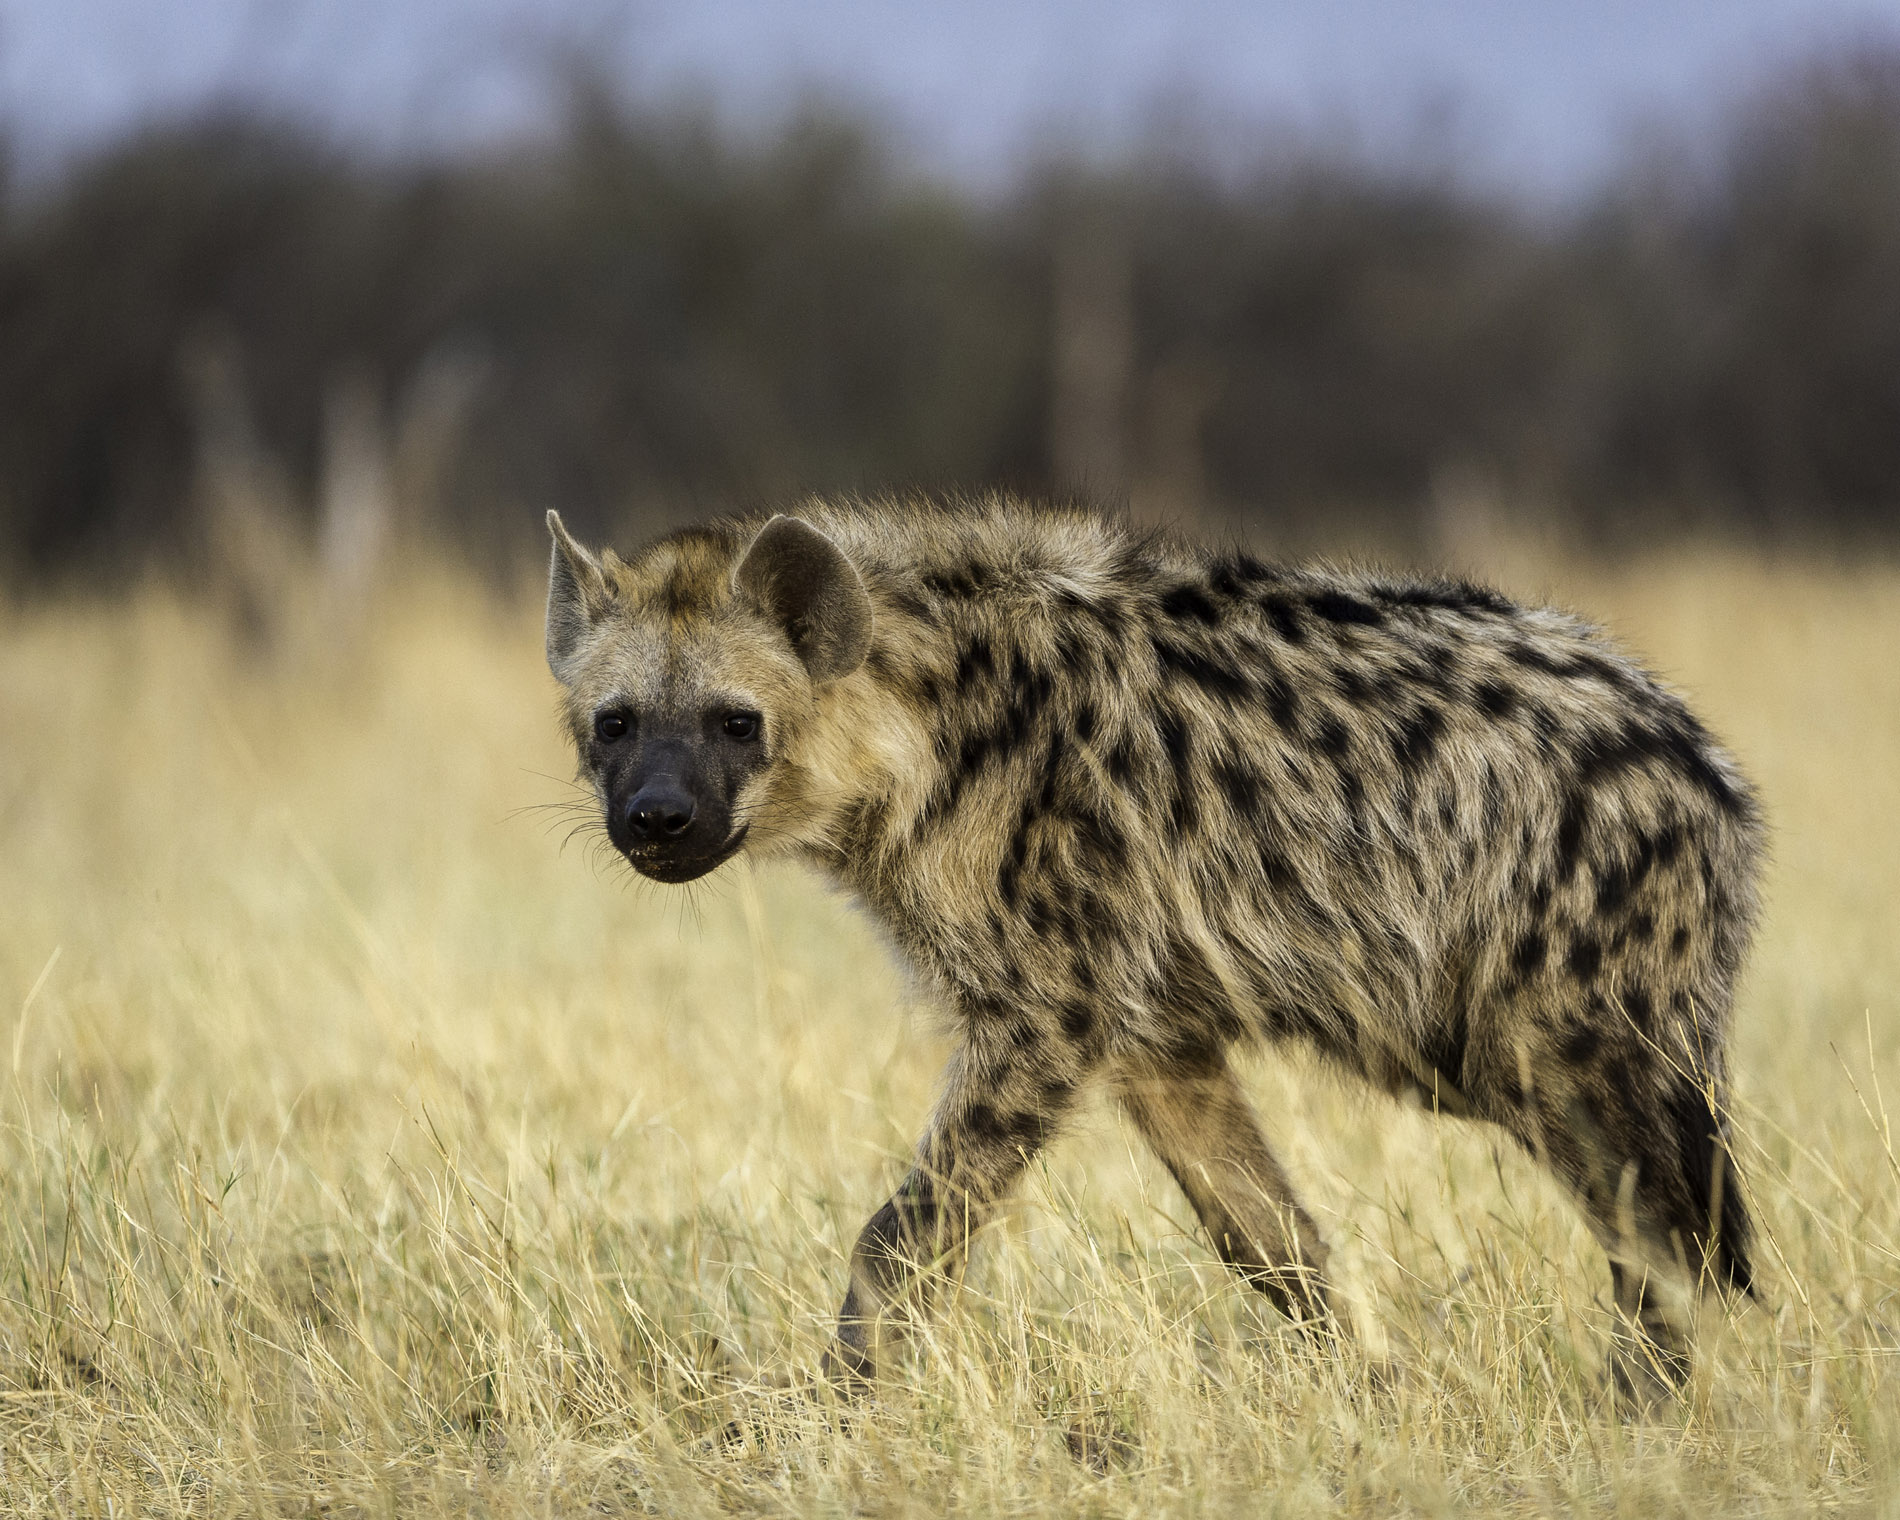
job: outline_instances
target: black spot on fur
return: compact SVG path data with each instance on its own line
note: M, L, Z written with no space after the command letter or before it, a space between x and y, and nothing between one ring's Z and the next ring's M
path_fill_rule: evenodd
M1573 1067L1583 1066L1595 1056L1602 1043L1601 1031L1587 1021L1570 1025L1559 1047L1560 1058L1567 1064Z
M1044 757L1042 786L1035 805L1036 810L1046 817L1055 814L1061 772L1065 751L1064 732L1059 728L1050 732Z
M1303 885L1294 867L1284 854L1273 844L1263 841L1258 848L1258 856L1263 874L1272 888L1279 892L1290 894L1303 891Z
M1174 833L1177 837L1188 835L1194 831L1198 823L1200 812L1195 792L1188 785L1176 784L1170 799L1169 819Z
M1480 709L1493 719L1502 720L1508 718L1516 708L1519 700L1519 693L1508 684L1495 680L1487 680L1475 688L1473 696Z
M1157 661L1164 673L1190 680L1212 696L1230 702L1246 700L1253 696L1254 688L1247 676L1232 666L1201 651L1186 648L1170 640L1156 637L1152 642Z
M1599 913L1610 914L1619 911L1652 870L1656 857L1656 845L1652 838L1645 836L1639 838L1632 852L1627 856L1618 856L1605 863L1598 872L1596 884L1596 905Z
M1519 665L1562 679L1594 679L1620 690L1633 692L1643 684L1624 666L1588 650L1575 650L1559 657L1528 643L1517 643L1506 649L1507 656Z
M1585 796L1580 792L1572 792L1565 798L1556 836L1556 875L1559 882L1569 882L1581 864L1581 845L1587 822L1587 804Z
M1258 675L1258 689L1265 702L1269 716L1278 727L1288 734L1296 734L1299 717L1299 703L1296 691L1271 661L1263 658Z
M978 1141L1007 1149L1028 1148L1039 1144L1043 1135L1043 1118L1034 1112L1004 1113L985 1101L972 1104L965 1114L965 1126L969 1134Z
M1056 681L1050 671L1028 659L1020 650L1010 656L1009 685L1016 704L1025 713L1025 722L1032 722L1053 695Z
M960 1005L964 1017L974 1024L986 1024L1001 1028L1016 1022L1014 1009L1006 1002L995 999L979 999L971 998ZM1002 925L1001 920L992 909L990 923L993 932L1000 932Z
M1165 1034L1161 1052L1163 1066L1177 1076L1202 1076L1218 1071L1224 1062L1219 1043L1210 1036L1208 1031L1187 1026L1169 1029ZM1158 995L1165 995L1165 988L1158 985L1152 990Z
M1547 756L1556 754L1557 742L1561 735L1561 727L1552 711L1545 703L1527 697L1522 703L1524 719L1534 736L1541 752Z
M1072 809L1071 818L1079 841L1093 857L1091 866L1098 871L1120 864L1126 857L1127 842L1120 828L1109 814L1090 806Z
M994 730L979 730L965 736L959 748L955 766L951 779L959 787L977 775L1001 747L1001 734Z
M1350 1038L1341 1038L1342 1023L1347 1027L1351 1025L1350 1014L1341 1020L1324 1015L1313 1007L1302 1002L1273 999L1266 1002L1262 1008L1265 1031L1276 1039L1296 1039L1309 1041L1321 1048L1344 1054L1352 1043Z
M1689 947L1691 935L1688 928L1685 926L1677 928L1671 936L1670 949L1673 956L1680 959L1685 956Z
M956 683L958 692L966 694L981 680L987 679L994 671L993 651L987 638L980 634L975 634L958 649Z
M1419 649L1420 659L1410 664L1405 671L1407 678L1449 700L1457 695L1459 659L1450 646L1434 642L1424 645Z
M923 585L929 590L940 597L948 599L968 599L976 595L978 588L975 578L961 567L950 571L924 573L920 578Z
M1173 773L1172 821L1177 835L1191 832L1198 818L1192 772L1192 739L1187 725L1179 712L1169 709L1162 713L1158 727L1163 748Z
M1210 568L1210 584L1215 591L1230 598L1245 596L1254 585L1277 578L1277 573L1257 558L1244 552L1237 551L1217 556Z
M1057 638L1057 656L1064 670L1072 680L1085 680L1093 674L1095 666L1094 652L1087 639L1074 627L1065 627Z
M1715 764L1710 755L1706 736L1693 721L1685 716L1666 726L1662 736L1662 746L1667 756L1684 776L1698 786L1728 813L1739 813L1745 809L1744 798Z
M1285 596L1271 593L1260 597L1260 605L1277 635L1287 643L1296 645L1302 643L1305 637L1305 629L1294 604Z
M1741 796L1713 762L1699 733L1692 730L1686 721L1665 721L1660 723L1630 722L1618 731L1586 734L1577 748L1577 775L1580 785L1595 785L1624 771L1658 765L1672 769L1715 801L1725 812L1738 812L1744 804Z
M1653 1003L1648 990L1639 984L1624 988L1622 999L1624 1010L1638 1029L1646 1034L1650 1031L1653 1015Z
M1364 809L1367 800L1363 781L1355 769L1343 765L1337 768L1336 777L1340 790L1342 804L1348 815L1357 820Z
M1560 678L1567 678L1576 672L1570 660L1554 656L1531 644L1519 642L1509 645L1505 652L1508 659L1522 667Z
M998 871L997 886L999 896L1007 909L1014 912L1017 906L1017 898L1022 862L1013 853L1005 858Z
M1064 1035L1072 1041L1079 1043L1087 1040L1093 1034L1095 1021L1093 1010L1087 1001L1077 998L1065 1002L1061 1008L1060 1023Z
M1513 951L1512 960L1514 970L1521 979L1528 979L1537 975L1544 967L1548 951L1546 936L1540 930L1532 930L1522 937Z
M1047 938L1058 926L1058 916L1051 900L1039 891L1030 895L1023 911L1024 919L1031 931L1039 938Z
M1594 979L1601 965L1602 957L1602 944L1595 936L1588 934L1579 934L1569 950L1566 963L1572 976L1582 983L1587 984Z
M1238 762L1223 757L1212 766L1215 780L1228 799L1229 804L1238 819L1247 820L1253 816L1259 800L1259 777Z
M1464 582L1442 581L1420 584L1384 587L1376 593L1380 600L1390 605L1437 609L1464 614L1485 613L1507 614L1516 611L1515 604L1488 588Z
M1623 771L1641 767L1654 755L1653 732L1644 726L1632 723L1615 732L1590 732L1582 736L1576 748L1576 775L1580 786L1592 786L1616 776Z
M1317 593L1308 599L1308 605L1315 614L1337 625L1377 627L1383 625L1386 616L1377 607L1355 596L1336 590L1328 590Z
M1163 615L1180 620L1200 623L1209 626L1217 625L1221 619L1220 609L1201 586L1191 582L1183 582L1166 590L1158 600Z
M1158 726L1160 737L1167 759L1177 778L1185 786L1191 779L1191 739L1187 725L1179 713L1171 709L1162 711Z
M1394 758L1401 772L1408 775L1414 773L1429 760L1444 729L1444 715L1437 707L1420 707L1405 719L1391 738Z
M906 586L898 586L889 589L887 593L889 601L895 609L914 620L922 621L930 618L931 612L930 605Z

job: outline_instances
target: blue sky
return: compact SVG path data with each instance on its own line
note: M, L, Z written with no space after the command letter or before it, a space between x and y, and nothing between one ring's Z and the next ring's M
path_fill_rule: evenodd
M533 129L548 120L557 57L582 54L648 94L707 93L739 120L770 120L812 95L840 97L884 113L912 155L943 171L992 183L1038 146L1114 147L1159 118L1194 117L1214 140L1248 140L1279 126L1356 142L1373 152L1455 157L1471 174L1538 192L1565 194L1607 169L1646 121L1695 126L1791 57L1862 33L1900 39L1900 0L1412 0L1283 0L1275 5L1216 0L970 0L934 5L908 0L245 0L0 0L0 113L29 171L145 118L239 100L259 101L391 149L465 145Z

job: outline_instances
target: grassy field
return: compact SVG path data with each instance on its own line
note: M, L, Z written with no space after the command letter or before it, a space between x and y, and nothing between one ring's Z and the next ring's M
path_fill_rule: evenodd
M852 1235L900 1169L944 1049L867 923L803 875L730 867L692 893L633 884L543 806L570 796L536 611L451 582L415 584L346 654L295 641L268 663L236 652L216 616L155 593L125 601L0 610L0 1511L8 1515L767 1513L810 1514L1900 1514L1900 1174L1887 1116L1900 1107L1900 573L1702 556L1616 573L1544 569L1512 586L1598 611L1693 697L1763 785L1776 838L1765 925L1738 1014L1740 1149L1764 1228L1762 1309L1704 1311L1690 1395L1645 1421L1620 1419L1604 1393L1608 1268L1555 1188L1489 1135L1342 1085L1295 1058L1261 1057L1248 1079L1325 1231L1365 1349L1323 1359L1224 1275L1168 1182L1101 1107L1035 1171L1021 1205L987 1235L958 1301L872 1407L847 1415L804 1389L821 1352Z

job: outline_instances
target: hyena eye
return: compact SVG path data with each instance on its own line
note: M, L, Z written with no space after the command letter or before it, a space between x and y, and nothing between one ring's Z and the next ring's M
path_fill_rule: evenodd
M723 731L727 736L736 740L746 741L755 738L760 730L760 714L749 712L733 712L726 717L723 724Z
M623 714L618 712L604 712L596 716L594 728L597 737L603 742L611 743L624 737L630 729L629 719Z

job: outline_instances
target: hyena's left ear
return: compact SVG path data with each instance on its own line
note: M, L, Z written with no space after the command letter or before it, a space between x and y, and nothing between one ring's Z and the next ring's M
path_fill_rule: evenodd
M547 512L547 523L553 540L546 619L546 655L555 677L565 680L567 664L588 629L603 616L613 597L601 563L569 535L556 510Z
M732 574L733 588L781 626L814 682L829 682L850 674L863 662L870 648L873 617L872 603L857 569L829 537L801 520L778 514L769 521L752 542Z

